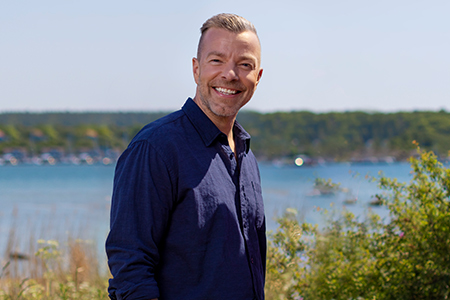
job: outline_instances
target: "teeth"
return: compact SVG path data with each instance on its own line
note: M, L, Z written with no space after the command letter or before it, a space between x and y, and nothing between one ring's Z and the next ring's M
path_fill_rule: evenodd
M236 90L232 90L218 87L216 88L215 88L218 92L228 95L232 95L237 93L237 91Z

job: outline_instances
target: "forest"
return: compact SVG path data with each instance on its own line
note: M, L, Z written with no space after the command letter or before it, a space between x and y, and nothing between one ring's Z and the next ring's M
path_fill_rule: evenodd
M262 113L251 111L241 111L237 119L252 136L251 149L260 160L292 161L296 157L301 156L312 162L323 161L353 161L358 162L384 160L404 160L411 156L415 148L413 141L421 145L423 149L431 150L443 159L447 159L450 146L450 113L443 110L437 112L427 111L401 112L392 113L342 112L316 113L305 111ZM146 124L164 116L168 112L48 112L44 113L0 113L0 155L17 152L30 157L53 151L66 155L76 155L93 152L104 156L107 152L117 156L126 146L134 135Z

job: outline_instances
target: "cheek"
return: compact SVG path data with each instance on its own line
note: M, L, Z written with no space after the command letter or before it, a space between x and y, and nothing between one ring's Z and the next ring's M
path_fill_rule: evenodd
M255 89L257 85L257 78L254 76L250 75L245 78L245 83L244 83L247 87L247 88L251 89Z
M245 83L249 85L256 86L259 78L259 73L255 71L252 71L248 73L244 76Z

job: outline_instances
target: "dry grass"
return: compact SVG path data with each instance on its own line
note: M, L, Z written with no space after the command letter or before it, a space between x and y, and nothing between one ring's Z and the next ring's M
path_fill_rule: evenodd
M0 300L32 299L37 300L70 299L107 299L107 282L109 275L99 262L96 245L88 240L69 238L61 238L49 240L36 240L32 234L26 243L18 237L15 230L16 226L11 226L4 255L4 259L0 261ZM23 245L27 243L27 251L17 252L17 245Z

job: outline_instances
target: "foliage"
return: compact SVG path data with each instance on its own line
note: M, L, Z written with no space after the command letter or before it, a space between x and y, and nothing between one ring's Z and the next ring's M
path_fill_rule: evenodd
M324 195L333 194L342 190L339 183L333 183L331 179L326 180L322 178L315 178L314 185L314 189L318 191L320 194Z
M427 149L432 150L443 156L450 147L450 140L448 136L450 132L450 121L449 114L443 111L439 112L383 113L349 112L338 113L334 112L317 114L303 111L294 111L263 114L244 112L237 117L240 122L249 132L252 136L252 148L256 155L263 158L294 157L299 154L304 154L316 157L333 158L339 160L346 160L352 158L389 155L394 156L398 159L405 159L409 157L413 148L410 143L411 140L416 140Z
M294 158L300 154L328 159L347 160L354 158L393 156L399 160L407 159L415 148L410 145L410 140L417 140L425 149L433 151L442 156L446 155L446 149L450 149L450 114L444 111L436 112L412 112L384 113L344 112L316 113L301 111L267 113L263 114L249 111L241 111L237 119L252 136L252 150L259 159ZM63 148L66 153L78 153L87 149L114 149L123 150L137 131L146 124L164 116L166 112L88 113L77 113L63 112L59 113L0 113L0 130L6 137L0 140L0 154L6 150L16 147L23 147L30 153L41 152L53 147ZM33 134L40 131L41 135Z
M278 230L274 233L268 241L268 248L269 248L267 260L266 287L266 298L275 300L290 299L285 296L296 294L296 285L300 284L305 281L302 277L308 265L304 255L311 246L310 241L307 237L311 238L312 234L316 233L317 227L309 224L299 224L296 218L297 212L293 209L288 209L283 217L278 219L279 226Z
M364 219L358 219L351 213L346 211L340 216L326 213L328 224L322 231L307 224L300 224L290 210L279 221L280 227L272 236L269 246L267 286L268 299L448 299L450 292L450 258L448 254L450 249L450 170L441 164L433 152L427 152L419 149L419 156L411 159L413 178L410 183L401 183L383 176L378 180L379 186L386 191L378 196L387 205L390 215L388 220L382 220L375 214L369 212ZM278 295L272 288L278 288Z

